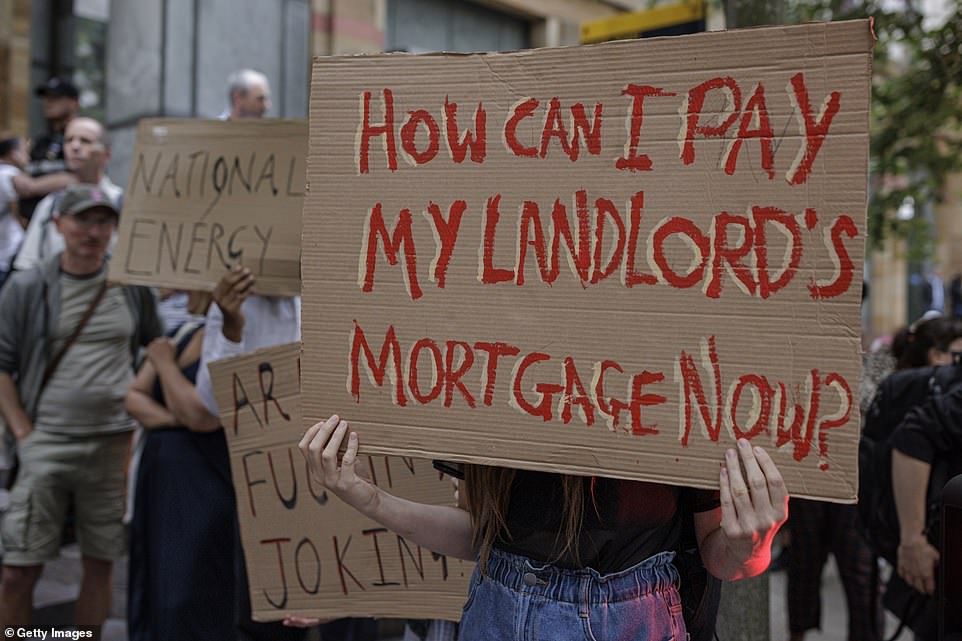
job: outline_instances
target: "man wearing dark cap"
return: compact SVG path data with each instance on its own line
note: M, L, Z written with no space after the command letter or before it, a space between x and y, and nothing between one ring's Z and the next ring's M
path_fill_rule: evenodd
M74 504L76 529L82 555L83 581L74 611L77 625L102 625L110 607L112 563L124 553L125 463L134 422L124 410L124 397L133 377L133 360L138 349L163 333L152 293L144 287L106 286L107 249L119 215L109 196L98 185L80 184L67 188L59 202L55 224L64 240L64 250L33 269L14 273L0 292L0 413L16 439L20 466L0 529L5 554L0 575L0 626L29 625L34 588L45 563L59 555L61 533L68 504Z
M30 160L24 171L34 178L68 171L64 161L64 133L69 122L79 113L79 91L68 79L53 77L35 88L35 95L41 99L44 117L47 122L47 133L37 137L33 142L30 154ZM29 220L44 194L37 197L22 198L20 204L20 212L23 217Z

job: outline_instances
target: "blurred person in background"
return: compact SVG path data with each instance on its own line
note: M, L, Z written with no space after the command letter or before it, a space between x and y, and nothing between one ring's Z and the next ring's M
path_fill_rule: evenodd
M146 358L128 392L125 403L129 413L147 431L135 481L133 514L131 522L128 591L128 633L130 641L215 641L235 638L234 595L224 577L233 577L234 561L231 544L235 517L228 463L220 454L224 444L222 431L200 425L204 407L195 387L204 336L204 317L212 300L209 292L186 292L191 319L184 321L170 338L157 338L146 348Z
M848 640L852 641L881 639L884 629L881 585L877 570L877 555L860 533L857 506L792 498L788 526L792 542L788 565L788 606L791 641L801 641L809 629L821 629L821 581L822 571L830 553L834 556L845 592L848 611ZM864 422L880 385L888 395L892 386L891 371L931 365L946 365L952 363L952 352L962 349L962 325L930 310L918 322L896 333L890 346L882 346L864 357L865 370L860 391L860 404Z
M0 288L12 269L14 259L23 239L26 219L21 215L20 204L22 198L31 197L41 197L51 192L56 191L76 182L76 177L69 173L59 173L37 178L31 176L24 171L29 159L27 142L24 138L10 134L0 134Z
M1 289L12 268L13 259L22 241L23 235L22 219L19 213L18 194L14 185L14 179L20 175L27 159L24 141L18 137L7 134L0 136L0 287Z
M228 76L228 107L219 117L223 120L234 120L248 118L261 118L265 116L271 105L271 94L268 79L263 73L252 69L239 69Z
M26 175L34 178L48 177L54 181L67 179L69 170L64 155L64 137L67 124L79 114L79 92L75 85L66 78L53 77L36 87L34 93L41 101L43 113L47 124L47 132L35 139L30 150L29 160L25 168ZM21 195L20 208L22 216L27 220L31 218L37 205L45 195L63 188L66 184L57 186L55 182L44 192Z
M937 568L941 560L940 547L959 545L959 541L940 541L940 529L938 525L938 499L946 483L955 476L962 473L962 386L957 379L953 386L909 411L892 435L892 486L898 522L899 534L895 572L886 586L886 606L913 630L917 641L935 641L940 638L938 631L938 607L935 600Z
M929 311L915 323L897 334L892 350L898 357L896 370L879 384L878 391L864 418L863 440L890 444L892 460L884 459L878 464L891 465L890 492L895 501L896 514L886 526L896 528L897 559L887 556L897 566L884 591L883 605L915 632L917 640L933 640L937 638L935 604L931 598L938 555L929 506L953 470L962 471L962 436L958 428L962 419L962 372L954 359L962 350L962 321ZM880 538L870 530L869 539ZM879 547L878 553L885 554L885 549Z
M123 191L106 176L106 167L110 159L110 142L106 131L100 122L90 118L80 117L72 119L67 127L64 139L66 164L78 182L98 186L107 196L119 212ZM23 271L41 264L50 257L63 250L64 240L53 221L58 202L63 192L54 192L45 197L38 205L30 221L20 250L14 262L14 269Z
M896 370L933 366L947 365L952 363L952 353L962 351L962 333L959 322L935 312L927 312L918 322L899 332L893 340L892 350L896 360Z

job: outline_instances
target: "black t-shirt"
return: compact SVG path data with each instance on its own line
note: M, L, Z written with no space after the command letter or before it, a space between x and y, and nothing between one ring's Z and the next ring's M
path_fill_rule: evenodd
M49 134L42 135L35 139L30 154L30 161L25 169L26 173L35 178L53 173L67 171L64 159L64 137L62 131ZM42 197L21 198L19 206L21 216L28 220L32 217L34 211Z
M655 554L678 549L683 515L678 509L682 493L692 493L685 502L695 513L712 510L719 506L718 491L692 489L654 483L594 477L584 482L584 516L578 547L580 566L592 568L603 574L614 573L631 567ZM499 539L495 545L505 551L567 568L578 567L572 554L560 555L565 543L561 535L564 498L559 474L519 470L514 481L506 519L510 536Z
M48 133L37 137L31 149L28 171L32 174L35 170L38 175L53 173L53 171L63 171L62 164L64 157L63 149L64 145L64 136L63 132Z

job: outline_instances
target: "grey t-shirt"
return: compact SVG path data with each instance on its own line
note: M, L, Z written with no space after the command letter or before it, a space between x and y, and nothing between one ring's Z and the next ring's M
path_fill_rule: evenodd
M121 288L109 287L83 331L66 353L40 397L35 428L50 432L74 435L105 434L133 429L135 424L124 409L124 399L133 378L129 343L135 330L135 320ZM61 315L50 353L56 354L77 325L106 276L105 269L89 277L77 277L61 273Z

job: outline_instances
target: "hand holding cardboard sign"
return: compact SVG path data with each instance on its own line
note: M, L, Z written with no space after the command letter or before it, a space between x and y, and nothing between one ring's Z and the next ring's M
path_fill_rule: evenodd
M757 575L766 569L770 561L772 539L788 517L788 494L781 474L769 455L761 447L752 448L747 440L739 438L737 450L729 448L719 474L721 513L720 527L714 531L715 536L706 536L700 547L707 566L719 578L735 579ZM706 539L716 538L714 544Z
M309 464L312 476L325 487L349 505L364 513L370 508L377 498L376 487L367 479L361 476L356 469L358 445L357 433L351 432L348 441L347 449L340 459L338 454L345 435L348 431L348 423L334 415L322 423L318 423L308 429L299 443L299 447Z
M250 270L240 265L234 265L221 279L213 291L212 297L222 311L224 319L222 331L226 339L236 342L240 342L245 320L241 307L244 301L253 291L254 277Z
M307 459L312 476L342 501L395 533L403 539L442 555L464 560L475 560L477 552L474 546L470 518L467 511L455 506L430 504L406 499L386 491L360 474L360 468L356 466L359 441L357 433L349 430L347 422L334 415L325 421L311 426L299 441L299 448ZM338 454L346 434L349 434L347 448L339 460Z

